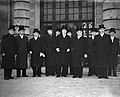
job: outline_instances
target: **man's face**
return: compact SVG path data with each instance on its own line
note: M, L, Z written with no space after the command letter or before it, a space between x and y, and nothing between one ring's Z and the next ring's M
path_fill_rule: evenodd
M14 34L14 30L12 29L10 29L9 32L9 34L13 35Z
M77 30L77 35L80 36L82 36L82 31L80 29L78 32Z
M34 34L34 37L38 37L39 36L38 32L34 32L33 36Z
M112 32L110 32L110 36L112 37L116 35L115 34L112 30Z
M20 30L20 34L24 34L24 30Z
M96 34L96 32L94 31L92 31L92 36L95 36Z
M62 34L65 35L66 35L67 31L66 29L62 29Z
M56 36L60 35L60 31L56 31Z
M105 29L104 28L100 28L102 29L99 29L100 34L101 34L105 33Z
M73 35L71 34L73 33L69 32L66 34L71 37Z
M49 35L52 35L53 33L53 31L51 30L49 30L47 31Z

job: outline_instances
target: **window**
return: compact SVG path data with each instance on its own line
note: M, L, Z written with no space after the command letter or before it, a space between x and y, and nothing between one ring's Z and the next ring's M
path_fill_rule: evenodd
M91 1L83 0L42 0L43 4L43 7L41 9L41 14L40 12L41 18L41 28L43 24L44 27L44 24L51 24L55 27L53 28L60 27L63 25L67 24L68 27L75 29L77 26L85 28L84 29L85 36L87 32L88 34L89 32L93 26L94 22L94 4L92 0Z

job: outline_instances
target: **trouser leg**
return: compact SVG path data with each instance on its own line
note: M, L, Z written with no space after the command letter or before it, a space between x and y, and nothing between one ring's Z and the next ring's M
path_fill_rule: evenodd
M26 69L22 69L22 76L26 76Z
M80 67L78 71L78 77L82 77L83 73L83 67Z
M33 77L37 76L36 75L36 67L32 67L33 73Z
M41 67L38 67L37 70L37 75L40 76L41 76Z
M60 76L61 74L61 65L60 64L56 66L56 72L57 76Z
M9 69L9 77L13 76L12 75L12 69Z
M117 72L117 67L113 67L113 76L117 76L116 70Z
M7 68L4 68L4 78L8 78L8 72Z
M92 74L92 67L90 65L89 68L88 76L91 76Z
M112 68L110 67L108 67L108 76L111 76L111 72Z
M62 71L62 75L64 76L68 74L68 65L63 65L62 68L63 66Z
M17 77L20 77L21 73L21 70L19 69L17 69Z

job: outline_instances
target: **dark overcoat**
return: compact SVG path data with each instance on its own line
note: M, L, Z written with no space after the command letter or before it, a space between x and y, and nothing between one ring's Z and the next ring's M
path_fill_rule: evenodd
M93 48L95 52L97 65L95 66L97 67L101 67L99 68L103 67L101 68L105 67L108 67L109 56L110 50L110 36L106 34L105 33L103 37L101 37L100 33L99 35L96 35L93 43Z
M44 45L43 38L38 38L36 41L33 37L32 40L31 38L29 43L30 51L32 51L31 58L31 67L41 67L42 65L42 57L40 57L40 52L43 53L44 51L43 52L44 48Z
M68 36L69 45L70 51L70 52L67 52L66 55L66 64L70 64L68 65L72 64L72 50L71 52L72 47L72 37L70 37Z
M17 70L18 69L27 68L27 56L29 51L28 46L28 39L25 35L22 40L21 38L18 34L18 36L16 36L17 46L17 52L16 65Z
M55 37L53 36L51 36L47 34L46 35L44 38L45 47L46 53L46 66L55 66Z
M109 61L109 66L116 67L117 65L117 61L119 50L119 39L115 38L114 39L113 44L111 39L110 49L111 47L109 54L110 54L109 57L110 58Z
M14 68L15 66L15 61L16 47L16 40L14 36L9 34L7 34L2 37L1 46L1 53L5 53L5 56L2 56L2 67L5 68Z
M95 51L93 49L93 45L94 39L91 38L93 37L89 37L88 40L88 53L89 57L88 55L89 59L88 57L90 63L89 66L94 67L96 66L96 58Z
M72 47L72 67L82 67L81 61L84 56L85 53L86 55L88 50L88 46L87 39L86 38L82 36L79 40L77 37L75 37L73 38Z
M60 50L60 52L56 52L56 64L63 64L63 66L66 62L66 57L67 49L70 48L69 43L68 37L67 35L64 39L62 35L58 35L60 36L57 36L56 41L56 48L59 48Z

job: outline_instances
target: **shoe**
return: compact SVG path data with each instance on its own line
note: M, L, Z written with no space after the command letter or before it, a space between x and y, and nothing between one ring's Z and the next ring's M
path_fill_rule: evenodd
M89 76L93 76L90 74L86 75Z
M22 75L22 77L28 77L28 75Z
M36 75L31 76L34 77L36 77Z
M14 79L14 77L9 77L9 79Z
M106 76L106 77L103 78L108 79L110 78Z
M82 76L78 76L78 78L82 78Z
M77 78L77 76L73 76L72 78Z
M112 75L115 77L117 77L117 75Z
M9 80L9 78L7 77L3 78L6 80Z
M101 79L103 77L98 76L98 79Z
M40 73L39 75L38 73L38 77L41 77Z
M60 77L60 75L55 76L58 77Z
M47 77L50 75L46 74Z
M62 75L63 77L67 77L67 75Z
M41 72L40 74L45 74Z
M18 78L21 77L17 75L16 77Z

